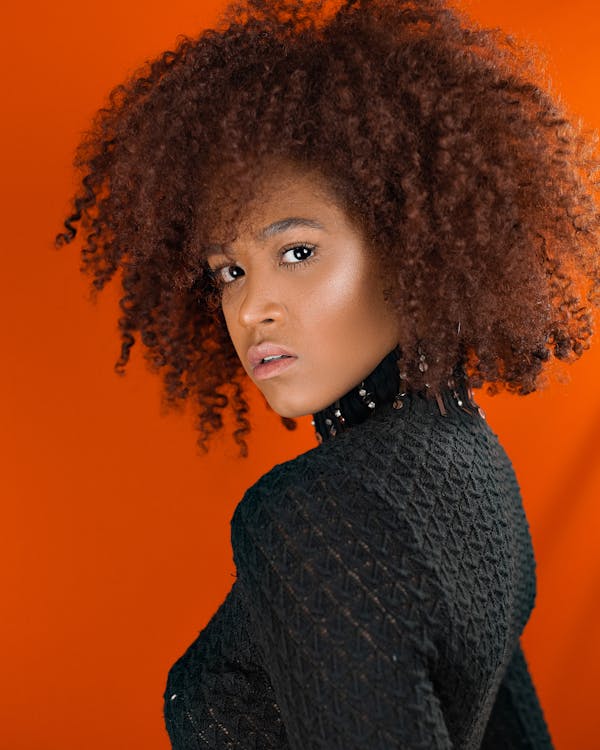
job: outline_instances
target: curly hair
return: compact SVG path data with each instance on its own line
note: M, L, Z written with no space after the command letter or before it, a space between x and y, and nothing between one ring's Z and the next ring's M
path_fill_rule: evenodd
M543 369L550 356L572 363L589 346L600 288L597 135L571 116L546 84L537 49L496 29L482 28L439 0L349 0L325 3L321 0L248 0L229 4L214 29L205 29L195 38L179 34L175 48L146 63L110 92L108 107L99 109L77 147L73 164L84 173L63 233L55 235L56 248L75 239L77 221L86 231L80 270L92 276L91 300L120 267L122 275L121 353L114 370L122 375L138 331L151 372L163 369L163 404L173 409L192 395L199 405L197 446L206 453L209 435L222 428L225 408L232 407L237 421L232 436L247 457L249 379L233 347L219 303L219 291L205 261L207 250L235 235L240 214L254 196L259 170L275 157L323 175L362 230L389 283L385 296L405 323L400 343L408 387L435 394L460 362L472 388L487 385L492 396L504 388L523 396L547 384ZM426 353L428 368L420 367L416 351ZM281 416L282 425L294 430L297 421Z

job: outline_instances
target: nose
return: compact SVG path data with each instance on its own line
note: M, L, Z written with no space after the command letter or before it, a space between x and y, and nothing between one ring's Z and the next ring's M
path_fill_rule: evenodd
M285 315L285 307L282 301L283 294L273 277L267 278L268 275L255 273L252 279L249 273L244 282L243 296L238 311L238 319L241 326L251 328L263 323L281 321Z

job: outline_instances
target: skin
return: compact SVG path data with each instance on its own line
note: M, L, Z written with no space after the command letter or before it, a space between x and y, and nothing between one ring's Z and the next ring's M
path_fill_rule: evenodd
M236 240L225 248L226 254L214 252L207 256L208 263L222 284L221 304L230 337L244 368L276 413L292 418L315 413L329 405L360 383L398 343L398 319L383 298L383 282L360 230L339 204L331 189L317 174L279 167L262 178L257 199L246 210ZM264 380L256 380L247 357L248 347L265 341L285 346L299 357L281 373ZM296 225L262 238L259 232L273 223L290 217L299 217L317 222L322 228Z

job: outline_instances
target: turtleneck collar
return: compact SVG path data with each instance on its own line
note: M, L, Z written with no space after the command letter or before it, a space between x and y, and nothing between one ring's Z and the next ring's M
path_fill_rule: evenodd
M363 422L373 414L384 409L402 409L407 398L426 398L425 394L418 392L407 392L401 379L398 367L398 361L401 356L401 349L397 346L386 355L366 378L333 403L313 415L312 421L318 443L329 440L337 434ZM470 414L485 417L483 410L474 402L471 389L467 386L463 368L457 365L452 376L433 402L442 415L446 416L449 411L461 410Z

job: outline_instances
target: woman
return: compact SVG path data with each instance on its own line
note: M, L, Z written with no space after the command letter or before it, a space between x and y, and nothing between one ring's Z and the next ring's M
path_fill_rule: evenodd
M536 599L535 558L513 466L473 398L473 386L525 395L541 387L549 356L572 363L589 346L600 278L597 252L600 236L593 172L598 165L590 137L538 83L530 50L495 30L480 29L436 0L317 2L251 0L230 7L217 28L186 39L114 91L78 150L75 165L84 169L83 188L56 244L73 240L76 220L88 229L83 266L100 290L119 268L123 274L121 371L138 330L154 369L165 368L165 396L171 405L193 395L199 404L199 447L221 428L224 410L233 406L241 455L247 455L247 390L256 387L289 430L300 416L312 414L318 445L266 473L244 494L230 522L237 579L215 615L170 670L164 696L166 725L174 750L193 748L552 748L552 743L519 641Z

